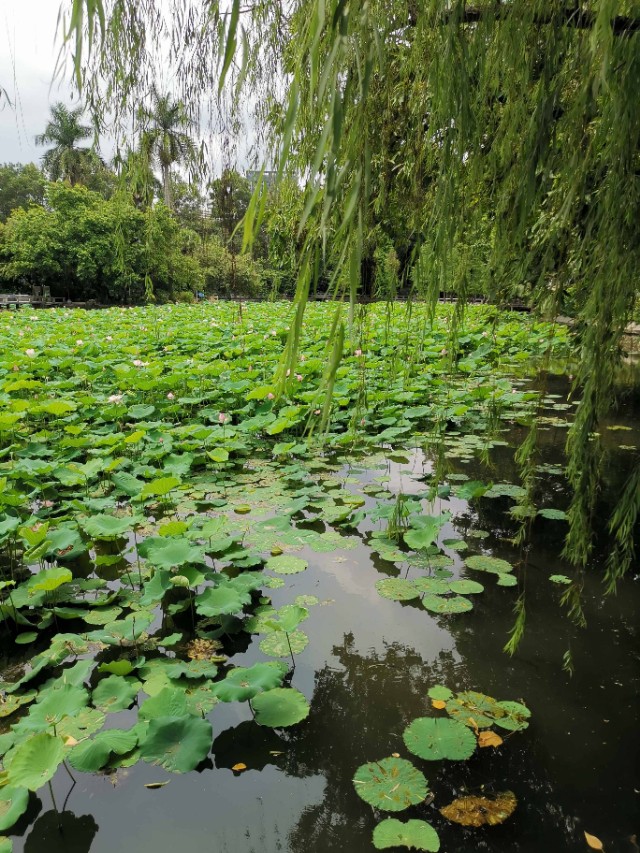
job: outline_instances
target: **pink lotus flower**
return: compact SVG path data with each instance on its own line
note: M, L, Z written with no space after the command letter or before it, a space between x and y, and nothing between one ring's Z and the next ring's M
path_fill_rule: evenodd
M175 398L175 394L174 396L173 392L168 392L167 395L167 399L172 400Z
M76 345L79 346L83 345L83 340L81 339L77 339L76 341Z
M220 412L218 416L218 419L219 423L224 425L229 419L228 413Z
M448 350L445 348L443 348L440 352L441 356L442 354L443 356L448 354Z
M321 412L321 410L320 409L316 409L314 412L315 415L319 415Z
M363 354L361 349L356 349L354 353L355 356L358 357L362 356L362 354Z
M296 374L296 377L295 377L297 381L302 381L303 377L302 374Z
M112 341L112 337L111 335L107 335L106 338L107 341Z
M25 354L30 357L34 357L36 354L34 349L33 348L29 348L25 350Z
M274 399L274 394L271 392L270 391L267 395L267 399L272 400Z
M111 403L119 403L121 402L123 398L123 394L112 394L107 400Z

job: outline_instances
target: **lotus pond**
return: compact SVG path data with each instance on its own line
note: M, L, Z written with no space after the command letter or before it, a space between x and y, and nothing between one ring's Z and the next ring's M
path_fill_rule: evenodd
M139 851L367 851L377 849L445 851L635 850L637 728L633 704L640 682L635 631L636 588L630 579L616 598L603 598L597 554L592 568L577 580L560 558L568 497L562 469L564 440L575 402L569 395L566 329L484 307L469 309L452 355L450 306L431 318L422 306L367 306L357 310L336 377L326 376L333 309L327 305L308 306L298 360L285 379L283 395L272 383L291 320L290 304L214 304L89 312L57 310L0 314L0 757L0 851ZM624 404L606 430L609 488L615 492L640 441L637 388L629 387ZM534 507L525 498L514 457L535 418L540 436ZM579 583L589 628L579 632L568 620L560 599ZM515 610L527 613L524 639L513 657L503 654ZM524 546L514 544L524 519L530 530ZM575 674L561 670L569 650Z

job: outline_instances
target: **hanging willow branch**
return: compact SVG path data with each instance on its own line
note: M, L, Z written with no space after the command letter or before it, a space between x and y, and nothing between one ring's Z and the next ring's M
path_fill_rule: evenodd
M305 205L299 226L300 278L292 333L278 374L282 387L294 361L306 298L326 269L331 271L330 292L354 303L379 230L393 234L405 281L412 281L415 294L433 304L442 290L465 295L473 282L498 306L522 295L538 310L555 304L575 318L576 389L581 398L567 445L569 478L573 492L565 554L580 567L589 559L602 472L599 427L613 402L623 334L638 294L640 254L640 0L511 0L507 3L455 0L267 0L251 5L215 0L64 0L61 28L78 82L99 127L108 116L123 133L135 104L144 102L160 70L174 83L174 96L186 104L195 120L208 110L213 130L231 132L246 115L246 103L257 105L252 123L280 177L290 172L306 180ZM620 570L627 568L638 517L626 492L612 519ZM245 232L247 243L265 210L256 196ZM609 581L620 576L610 565Z

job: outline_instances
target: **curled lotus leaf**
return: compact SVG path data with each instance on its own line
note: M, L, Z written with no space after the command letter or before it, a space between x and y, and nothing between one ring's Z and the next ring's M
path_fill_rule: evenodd
M449 820L464 826L479 827L485 825L497 825L503 823L515 810L517 803L515 795L509 790L498 795L493 799L477 796L468 796L457 799L448 805L440 809L440 813Z
M364 801L377 808L387 811L400 811L424 801L428 792L427 781L424 776L410 761L400 758L388 757L376 762L367 763L358 768L353 779L355 790Z
M379 594L384 598L396 601L404 601L414 599L419 597L420 593L412 581L401 579L387 578L378 580L375 585Z
M518 731L526 729L530 723L528 721L531 716L531 712L524 704L513 701L501 701L497 703L500 709L507 712L495 720L496 724L502 728L511 731Z
M419 820L400 821L394 818L387 818L376 826L373 833L373 843L375 848L380 850L389 848L404 847L421 851L428 851L435 853L440 850L440 842L439 837L435 829L425 821Z
M465 760L473 754L476 748L476 740L470 729L458 721L444 718L421 717L414 720L405 730L403 734L404 741L409 751L421 758L428 760Z

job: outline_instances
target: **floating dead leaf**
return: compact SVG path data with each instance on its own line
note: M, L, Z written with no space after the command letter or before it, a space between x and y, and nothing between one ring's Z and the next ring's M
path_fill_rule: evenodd
M166 781L158 782L147 783L143 786L146 788L152 790L158 789L168 785L171 780L164 780Z
M80 742L71 736L68 736L65 740L64 742L66 746L74 746L78 744Z
M441 814L449 820L462 825L477 827L485 825L495 825L503 823L515 810L517 803L515 795L510 790L500 794L494 799L476 796L470 796L459 798L440 810Z
M497 747L503 744L503 739L495 732L488 730L487 731L483 731L478 734L478 743L479 747Z
M444 700L434 699L436 700L432 700L432 708L440 710L446 708L446 703Z
M397 758L401 757L400 756L400 754L396 752L394 753L392 753L392 757Z
M585 831L584 834L587 844L591 849L599 851L604 851L604 847L603 844L599 838Z
M241 762L234 764L231 769L235 772L241 772L247 769L247 765Z

